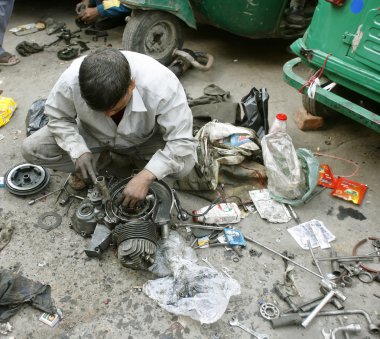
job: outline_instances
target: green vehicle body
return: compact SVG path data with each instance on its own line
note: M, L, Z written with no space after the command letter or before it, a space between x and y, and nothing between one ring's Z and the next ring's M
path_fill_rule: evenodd
M375 111L368 110L342 97L338 96L319 87L316 92L315 100L371 128L380 133L380 71L380 1L367 0L360 0L362 6L357 7L358 0L346 0L342 7L338 7L324 0L319 0L310 25L302 38L298 39L290 47L299 58L293 59L284 65L284 80L304 93L308 90L302 86L308 80L301 78L292 70L301 62L313 69L319 69L324 67L323 75L340 85L362 96L371 100L375 103Z
M252 38L285 37L296 36L288 29L281 24L287 1L279 0L174 0L121 0L121 2L132 9L155 10L168 12L174 15L191 28L196 29L199 22L220 28L236 35Z

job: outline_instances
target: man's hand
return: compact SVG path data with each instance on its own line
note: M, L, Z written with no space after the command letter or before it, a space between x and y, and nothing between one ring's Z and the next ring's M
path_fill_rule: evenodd
M98 11L97 7L88 7L86 8L85 8L80 16L80 19L85 23L91 23L95 21L99 16L100 15Z
M79 157L79 158L75 160L75 164L76 170L80 170L82 175L83 179L86 180L90 177L90 178L94 184L96 180L96 161L92 153L88 152L87 152L83 154Z
M139 202L144 200L148 193L149 188L151 184L156 178L149 170L143 169L134 177L128 183L124 189L123 192L124 199L122 203L123 206L127 206L132 208L136 207Z

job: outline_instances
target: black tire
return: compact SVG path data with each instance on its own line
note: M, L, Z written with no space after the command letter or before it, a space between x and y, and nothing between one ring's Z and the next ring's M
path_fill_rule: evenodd
M148 55L165 65L169 65L173 58L172 56L174 49L181 49L183 45L183 32L181 22L173 15L167 12L155 11L133 11L127 22L123 35L122 45L124 49L141 53Z
M309 98L307 94L302 94L302 104L306 111L315 116L318 116L326 118L330 117L334 114L332 109L321 103L311 98ZM321 80L320 80L322 85L328 84L329 80L325 77L323 76ZM309 79L315 72L315 70L311 70L309 75Z

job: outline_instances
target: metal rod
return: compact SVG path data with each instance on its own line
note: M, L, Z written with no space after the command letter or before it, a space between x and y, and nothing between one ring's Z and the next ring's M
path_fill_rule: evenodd
M62 188L59 189L54 191L53 191L40 197L29 201L28 204L31 205L38 201L43 199L51 195L55 194L60 191L62 191Z
M186 224L175 224L176 227L185 227L196 228L210 230L225 230L223 229L228 228L230 227L213 226L204 225L192 224L188 223Z
M275 254L276 254L297 266L310 273L322 279L324 279L325 278L321 275L313 271L302 265L287 257L278 252L277 252L272 249L249 237L245 235L244 234L244 238L247 240L260 246Z
M338 257L340 256L334 257L316 258L318 261L322 261L343 260L356 260L369 259L373 260L373 258L380 257L380 255L359 255L357 256L344 256Z
M318 270L322 277L323 276L324 276L319 265L318 261L315 257L311 244L310 240L307 240L307 242L309 249L310 252L314 262Z

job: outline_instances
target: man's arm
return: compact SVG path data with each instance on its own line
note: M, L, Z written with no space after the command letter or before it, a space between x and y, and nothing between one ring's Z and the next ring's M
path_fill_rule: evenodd
M55 86L54 86L47 99L45 107L45 114L49 117L48 127L50 131L54 136L57 143L61 148L67 152L74 161L79 158L82 154L90 152L83 138L80 134L76 120L77 115L73 99L72 89L63 81L59 79Z

